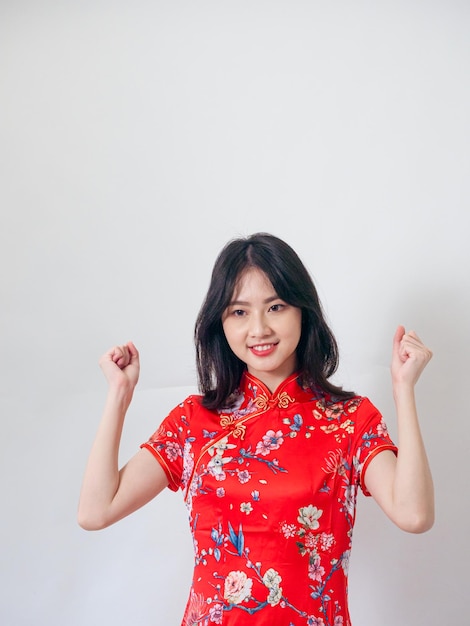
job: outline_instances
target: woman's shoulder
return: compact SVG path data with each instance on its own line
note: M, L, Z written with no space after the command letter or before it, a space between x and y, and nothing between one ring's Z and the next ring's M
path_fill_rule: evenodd
M342 398L326 393L317 396L314 400L318 409L330 415L337 414L353 414L359 412L377 412L376 408L367 396L363 396L356 394L351 394L350 396Z

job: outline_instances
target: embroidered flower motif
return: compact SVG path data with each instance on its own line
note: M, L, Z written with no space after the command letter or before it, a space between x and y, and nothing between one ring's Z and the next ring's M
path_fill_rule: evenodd
M298 520L300 524L306 528L313 530L319 528L319 524L318 520L321 516L324 511L312 505L308 505L299 509L299 513Z
M307 622L307 626L325 626L324 622L322 618L318 618L313 616L308 616Z
M257 444L256 449L256 454L260 454L264 456L268 455L271 451L279 449L284 441L282 431L278 430L279 431L275 432L273 430L269 430Z
M232 415L228 416L221 416L220 420L220 424L222 428L228 428L233 436L237 438L244 439L245 434L246 430L246 426L237 422Z
M217 487L216 493L217 497L221 498L225 496L225 489L221 487L219 487L218 489Z
M248 578L245 572L239 571L231 571L226 577L224 585L224 597L230 604L239 604L250 597L253 583L252 579Z

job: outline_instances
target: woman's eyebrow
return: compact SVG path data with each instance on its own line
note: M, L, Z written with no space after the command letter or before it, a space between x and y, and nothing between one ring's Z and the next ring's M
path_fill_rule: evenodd
M229 306L237 305L248 306L250 305L250 302L246 301L238 300L234 300L229 303ZM274 295L270 297L263 300L263 304L267 304L276 300L281 299L276 295Z

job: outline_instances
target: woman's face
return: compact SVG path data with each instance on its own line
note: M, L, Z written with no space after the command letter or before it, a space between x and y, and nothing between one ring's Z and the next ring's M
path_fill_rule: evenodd
M296 370L297 364L296 350L301 336L301 310L288 304L279 298L267 276L258 268L250 268L241 275L236 285L231 301L222 316L223 329L228 343L235 355L245 363L249 372L259 379L272 391Z

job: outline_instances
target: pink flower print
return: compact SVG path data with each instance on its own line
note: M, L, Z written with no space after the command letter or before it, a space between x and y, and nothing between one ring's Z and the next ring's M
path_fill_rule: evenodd
M171 441L167 441L166 443L165 452L170 462L176 461L175 460L179 457L177 456L181 456L181 451L180 447L177 442Z
M217 497L221 498L225 496L225 489L222 487L218 488L217 487L216 493Z
M325 570L323 566L321 566L321 561L319 555L313 559L313 561L309 563L309 571L308 575L311 579L316 581L321 582L323 577L325 573Z
M245 484L247 482L251 479L251 473L247 470L237 470L238 478L241 484Z
M380 423L377 427L377 431L378 435L383 437L388 435L388 429L386 424L383 419L382 419Z
M183 622L183 626L191 626L200 622L206 611L207 607L206 603L202 594L196 593L193 591L191 591L189 604Z
M269 430L258 443L256 447L256 454L260 454L264 456L268 455L272 450L277 450L284 441L282 431L278 430L277 432L272 431L274 430Z
M343 626L343 617L341 616L337 616L335 617L334 626Z
M307 620L307 625L310 626L325 626L323 619L318 617L310 616L309 616Z
M223 605L219 604L216 604L209 609L210 621L216 624L222 624L223 614Z
M252 588L252 580L248 578L245 572L239 571L232 571L226 576L224 587L224 597L230 604L239 604L250 597Z
M356 485L348 485L345 489L345 502L346 509L349 515L353 517L354 513L356 502Z

